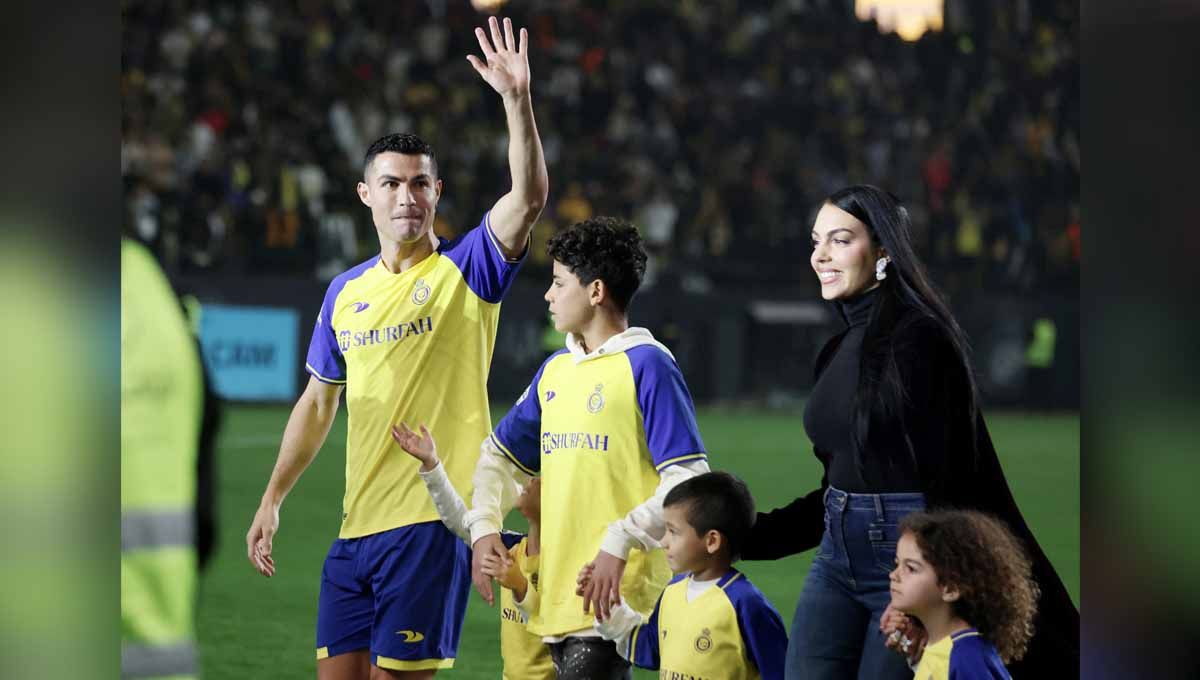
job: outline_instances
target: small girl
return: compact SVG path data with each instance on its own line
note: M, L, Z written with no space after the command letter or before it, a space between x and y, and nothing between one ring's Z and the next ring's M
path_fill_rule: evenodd
M1021 659L1032 635L1038 589L1031 577L1031 564L1021 544L999 520L974 510L911 513L901 520L895 568L891 573L891 607L919 620L928 633L928 640L913 680L945 680L957 678L1012 680L1004 664Z

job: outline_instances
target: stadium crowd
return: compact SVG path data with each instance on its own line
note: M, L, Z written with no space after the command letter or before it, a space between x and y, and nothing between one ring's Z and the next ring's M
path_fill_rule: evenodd
M532 0L507 4L503 11L530 28L533 92L551 180L550 203L535 231L530 267L549 268L541 245L557 230L594 214L626 215L639 225L653 252L649 279L675 275L692 291L719 286L802 289L812 285L806 261L813 206L836 187L863 181L890 188L907 201L921 254L948 293L967 288L1073 291L1078 285L1080 236L1079 64L1076 3L946 1L945 29L910 44L856 19L848 0L796 0L752 7L729 0L675 2ZM412 131L434 143L445 185L436 230L447 237L476 224L505 177L507 143L497 100L479 87L467 59L479 14L466 2L333 3L199 0L123 1L122 158L127 230L151 246L169 272L275 273L329 278L373 252L376 236L354 192L366 145L389 131Z

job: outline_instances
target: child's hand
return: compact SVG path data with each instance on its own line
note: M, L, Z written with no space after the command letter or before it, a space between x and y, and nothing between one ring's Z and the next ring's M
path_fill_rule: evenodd
M401 447L405 451L422 463L421 472L428 472L436 468L439 463L435 443L429 431L424 425L420 425L421 435L417 435L403 421L398 427L393 425L391 429L392 437Z
M643 623L641 616L623 600L611 608L609 618L604 621L596 620L592 628L606 640L614 641L628 635L639 625Z
M591 580L592 575L594 571L594 563L588 563L582 567L577 578L577 584L576 595L582 597Z
M514 561L505 562L495 555L485 555L482 559L482 572L486 575L497 579L502 586L510 590L524 592L527 582Z
M928 639L928 634L921 622L907 616L898 610L892 608L890 604L881 617L880 630L885 636L885 646L892 650L905 656L909 664L914 665L919 662Z
M889 604L881 616L880 625L880 632L886 636L891 634L896 631L899 625L909 619L904 613L899 610L894 608Z
M620 587L626 564L625 560L600 550L590 565L593 570L587 584L583 586L583 613L587 614L594 608L597 621L604 621L608 619L612 607L619 603L621 598Z

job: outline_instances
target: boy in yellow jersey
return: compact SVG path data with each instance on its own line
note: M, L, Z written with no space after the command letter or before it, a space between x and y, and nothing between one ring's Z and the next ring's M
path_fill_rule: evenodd
M555 680L555 675L548 648L540 637L527 631L528 615L537 608L538 559L540 550L540 512L541 480L536 476L522 489L515 506L529 521L529 532L527 536L508 531L502 532L501 536L512 562L507 564L489 555L484 566L484 572L499 579L504 588L501 597L501 648L504 680ZM408 453L422 463L419 472L442 519L443 523L464 541L469 540L466 524L466 508L462 499L452 486L438 457L436 445L427 428L422 425L419 436L402 423L392 428L393 439Z
M677 575L665 589L648 621L623 602L615 608L607 620L594 625L603 638L615 641L619 654L641 667L660 671L660 677L735 680L782 680L788 639L783 623L775 608L749 580L731 565L738 558L740 545L755 520L754 502L745 484L727 472L711 472L682 482L668 493L663 503L666 525L665 546L670 567ZM586 572L579 577L585 583L589 576Z
M473 543L472 576L481 594L491 602L491 582L482 569L487 559L507 559L499 534L500 521L512 502L513 480L523 481L538 473L544 479L539 609L530 617L529 630L544 637L550 648L560 680L631 678L630 665L593 630L588 606L597 606L602 616L622 593L635 609L648 613L670 575L659 541L664 533L661 500L677 482L707 471L706 453L697 427L692 400L673 356L644 329L628 327L627 309L644 273L646 257L638 231L622 220L600 217L578 223L550 239L546 250L553 259L553 281L545 296L556 328L566 334L566 347L545 361L522 396L482 446L468 523ZM575 592L577 574L586 564L592 564L594 590L582 601Z
M275 573L271 544L278 530L280 505L326 439L344 387L347 405L346 484L340 532L323 565L317 613L316 658L321 680L365 680L370 677L428 678L454 663L469 590L468 549L443 525L413 466L395 456L387 431L393 422L426 422L450 453L443 460L449 480L462 494L468 493L477 443L491 430L486 384L497 328L499 306L522 261L532 226L546 200L549 183L530 98L526 30L514 37L512 22L489 19L490 41L482 28L475 31L485 59L467 57L479 74L502 98L506 116L512 186L474 228L453 241L438 239L432 228L442 189L432 148L413 135L391 134L373 143L364 157L364 177L357 187L359 198L370 210L380 244L380 254L334 278L322 303L305 364L312 377L290 416L273 473L246 538L248 559L266 577Z

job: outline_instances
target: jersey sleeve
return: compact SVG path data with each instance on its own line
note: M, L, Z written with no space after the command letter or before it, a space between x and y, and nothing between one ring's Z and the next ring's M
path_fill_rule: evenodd
M507 530L500 531L500 539L506 550L507 550L512 554L513 549L517 547L526 537L526 535L521 533Z
M948 678L952 680L1012 680L1001 660L988 643L977 635L955 639L950 652Z
M530 384L491 434L491 439L498 449L520 470L530 475L537 475L540 469L540 453L541 409L538 394L538 385L546 367L554 358L567 351L564 349L551 356L539 367Z
M634 628L629 638L627 653L624 655L632 664L641 668L652 670L658 670L660 666L660 653L658 624L662 597L661 593L649 618L645 623Z
M643 418L646 441L655 468L660 472L668 466L694 460L706 459L705 449L699 432L693 402L680 370L672 358L656 346L644 345L627 350L633 370L638 402Z
M760 591L743 577L726 591L733 601L743 642L749 659L756 667L763 680L783 680L787 645L787 633L780 615Z
M438 251L450 259L460 271L472 291L482 299L490 303L499 303L509 289L528 251L528 246L518 259L509 259L505 257L490 225L490 212L485 214L479 225L453 241L443 242Z
M319 312L306 357L306 371L320 381L333 384L344 384L346 380L346 363L333 324L333 317L336 300L345 283L339 277L333 280L328 288Z

